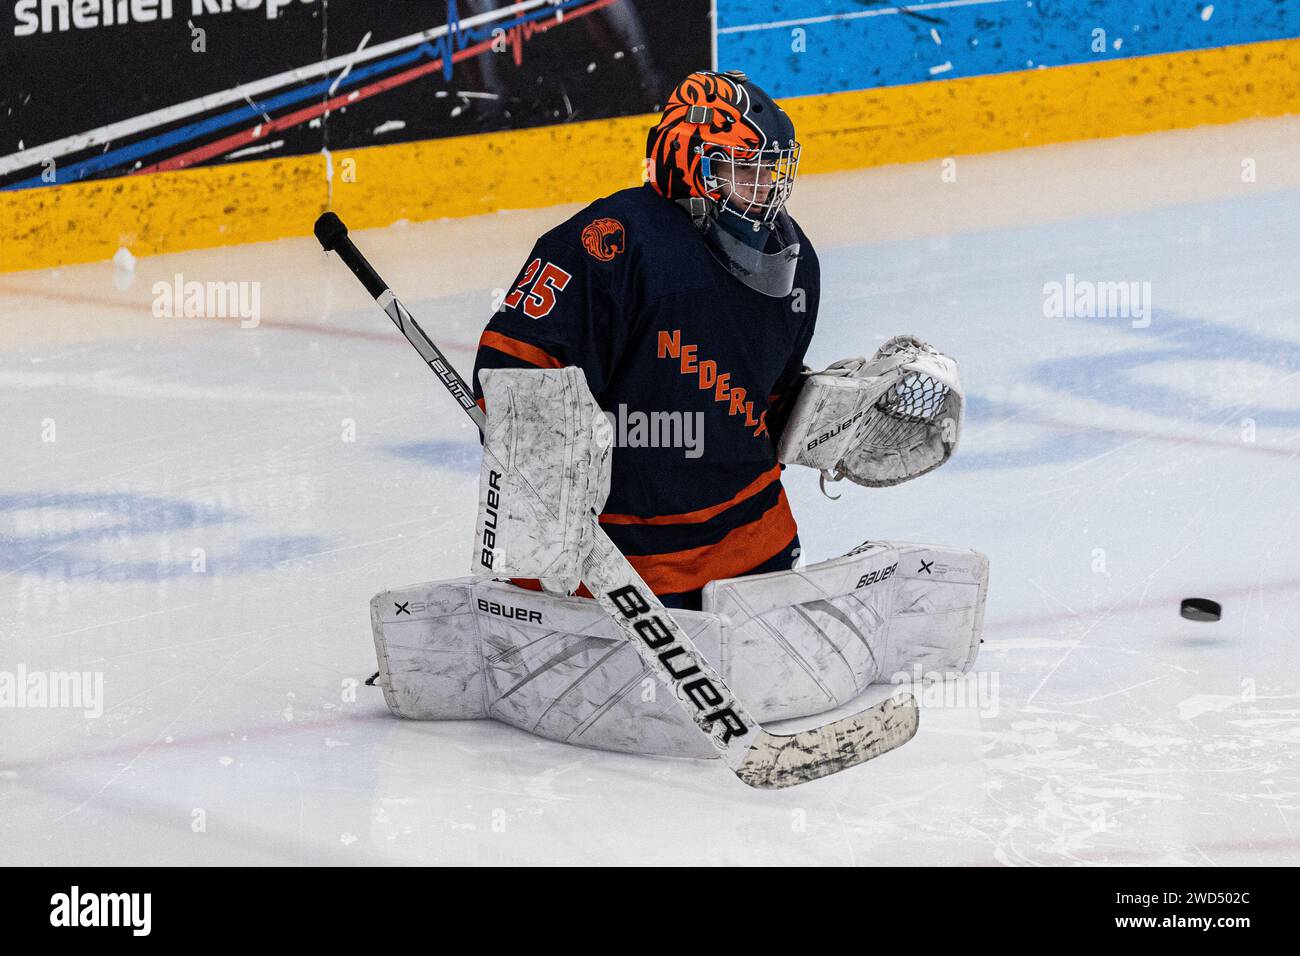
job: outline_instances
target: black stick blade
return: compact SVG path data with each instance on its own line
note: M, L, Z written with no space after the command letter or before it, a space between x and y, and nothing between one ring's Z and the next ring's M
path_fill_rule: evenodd
M348 232L347 228L334 212L324 212L316 221L314 227L314 234L326 252L335 250L340 242L346 239Z

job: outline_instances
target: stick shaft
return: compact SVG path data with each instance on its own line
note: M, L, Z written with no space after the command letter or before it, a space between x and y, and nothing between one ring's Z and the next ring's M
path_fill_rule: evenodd
M376 297L376 301L442 382L452 396L482 432L486 426L485 412L474 401L471 388L446 358L392 291L385 287Z
M452 396L482 432L486 425L486 416L474 401L472 390L348 236L348 230L334 213L325 213L317 220L314 231L325 250L335 252L353 273L442 382Z

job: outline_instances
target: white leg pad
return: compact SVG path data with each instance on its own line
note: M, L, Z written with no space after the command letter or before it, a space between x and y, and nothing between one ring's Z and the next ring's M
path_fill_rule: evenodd
M558 597L497 582L464 578L383 592L371 601L372 623L380 670L378 682L393 713L411 719L461 719L490 717L550 739L609 750L706 758L717 754L599 606L589 599ZM719 654L723 622L715 615L674 610L674 616L705 655L713 659Z
M722 676L759 719L791 718L821 712L851 701L872 683L887 682L901 673L910 677L917 667L927 673L964 673L972 666L979 646L989 562L979 552L899 542L868 542L848 554L800 569L710 582L704 590L703 609L723 615L731 622L720 668Z
M717 756L666 688L659 684L596 602L524 590L502 582L464 578L382 592L370 604L380 674L377 681L393 714L412 719L495 719L550 739L607 750L689 757ZM712 582L704 589L703 610L670 612L758 721L810 716L849 702L871 684L902 675L966 672L972 665L980 642L988 563L978 552L904 543L871 542L849 554L801 569Z

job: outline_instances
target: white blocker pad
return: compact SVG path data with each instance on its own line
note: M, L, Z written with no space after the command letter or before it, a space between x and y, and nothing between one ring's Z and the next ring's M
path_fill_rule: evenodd
M524 590L505 583L464 578L383 592L370 602L380 673L377 681L392 712L411 719L496 719L547 738L607 750L686 757L716 757L715 752L595 601ZM908 544L869 543L847 555L802 569L712 582L704 590L703 611L670 611L758 721L808 716L850 702L869 685L901 675L966 672L978 649L987 579L987 559L975 552Z
M484 369L480 374L487 414L480 479L480 499L471 572L478 576L538 578L547 590L566 594L578 589L583 561L593 545L592 515L602 509L609 492L613 429L592 396L581 368L566 367L555 369Z

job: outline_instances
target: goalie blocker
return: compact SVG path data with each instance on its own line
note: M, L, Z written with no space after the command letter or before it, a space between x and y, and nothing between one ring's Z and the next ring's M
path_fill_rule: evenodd
M379 669L377 682L392 713L411 719L495 719L550 739L607 750L696 758L719 756L667 690L655 678L624 634L595 601L524 590L503 582L468 577L381 592L370 604ZM987 559L978 552L895 542L868 542L846 555L800 569L711 582L704 590L702 611L673 611L673 617L759 721L811 716L850 702L869 685L914 672L960 674L972 667L979 646L987 581Z

